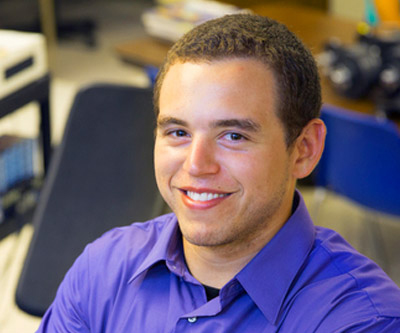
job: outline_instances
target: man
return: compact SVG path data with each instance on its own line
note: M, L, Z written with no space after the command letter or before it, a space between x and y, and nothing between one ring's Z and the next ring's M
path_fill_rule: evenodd
M286 27L270 19L253 15L241 14L210 21L192 30L172 47L157 79L154 95L157 124L155 150L155 173L160 192L174 212L150 221L112 230L88 246L69 271L60 287L55 300L44 317L39 332L342 332L400 332L400 291L378 266L354 250L334 231L313 226L300 193L295 190L296 180L310 174L322 154L326 129L322 121L318 119L321 100L318 72L311 54Z

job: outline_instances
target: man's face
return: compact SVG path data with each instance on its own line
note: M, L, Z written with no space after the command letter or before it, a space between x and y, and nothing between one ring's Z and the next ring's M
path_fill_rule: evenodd
M291 173L293 159L286 146L283 126L275 113L277 102L276 86L272 72L263 64L255 60L245 59L234 59L207 63L178 63L170 67L161 89L158 122L155 147L155 169L158 186L163 197L177 216L185 242L199 246L249 245L256 240L269 240L271 232L275 233L290 216L295 180Z

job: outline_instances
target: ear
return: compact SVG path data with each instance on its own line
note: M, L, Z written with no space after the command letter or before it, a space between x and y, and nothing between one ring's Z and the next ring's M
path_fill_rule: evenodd
M321 157L324 148L326 132L326 128L325 125L321 119L316 118L311 120L304 128L294 144L292 155L294 160L292 173L295 178L299 179L308 176L314 169Z

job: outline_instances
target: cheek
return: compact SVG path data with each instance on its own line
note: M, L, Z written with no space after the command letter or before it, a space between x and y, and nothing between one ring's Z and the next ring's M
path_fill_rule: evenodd
M179 164L180 164L178 156L172 151L166 147L156 141L154 152L154 163L156 180L161 192L163 189L163 187L168 186L171 178L176 173L179 168Z
M234 173L235 175L240 181L247 191L253 192L257 195L264 196L272 190L276 185L281 183L287 168L287 162L282 157L282 154L268 154L260 152L247 157L246 160L237 161ZM281 158L277 158L279 155Z
M229 158L225 158L222 163L223 163L226 173L224 174L230 178L233 178L235 182L241 186L244 193L256 192L260 191L264 187L267 180L267 176L266 161L260 158L259 154L239 154L237 155L229 156Z
M156 141L155 147L154 150L154 165L155 171L156 181L161 192L163 188L164 179L166 178L166 172L168 168L168 164L166 163L166 159L165 154L160 146Z
M244 184L247 184L248 190L259 192L264 190L266 185L270 182L268 163L266 160L261 160L252 158L242 164L238 171L239 171L242 176Z

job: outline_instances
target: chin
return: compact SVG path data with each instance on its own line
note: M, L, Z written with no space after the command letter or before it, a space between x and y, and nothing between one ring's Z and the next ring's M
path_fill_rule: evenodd
M221 233L217 231L214 230L213 232L207 231L209 232L182 232L183 236L184 239L189 243L196 246L211 247L221 246L229 243L230 241L221 237Z
M212 222L210 218L194 218L184 217L180 214L179 216L177 215L179 226L184 239L189 243L193 245L200 246L208 246L210 247L224 245L230 242L232 237L229 237L229 230L217 223Z

